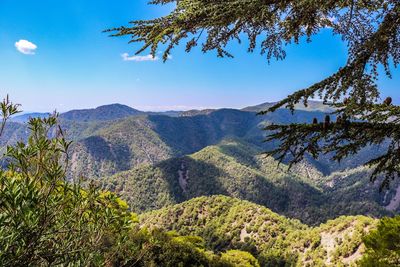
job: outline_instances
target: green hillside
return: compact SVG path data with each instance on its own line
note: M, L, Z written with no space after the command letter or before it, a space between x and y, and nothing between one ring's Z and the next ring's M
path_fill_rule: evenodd
M217 143L227 136L233 136L244 138L252 128L257 127L260 118L251 113L229 110L222 110L206 116L202 115L191 117L172 117L159 115L135 116L120 120L111 122L106 126L92 132L90 136L80 139L73 147L71 153L72 164L71 169L72 175L83 173L91 177L98 177L115 173L119 171L127 170L144 163L154 164L166 159L193 153L209 145ZM261 142L263 132L259 131L257 141Z
M183 203L159 210L146 213L140 216L140 221L143 226L160 228L168 231L172 230L184 235L198 235L205 239L207 248L217 251L224 251L228 249L238 249L250 252L257 258L262 266L345 266L354 265L364 252L364 246L361 239L368 231L376 225L376 221L365 216L347 217L341 217L313 228L307 226L296 220L288 219L275 213L264 207L249 202L223 196L196 198Z
M215 146L209 146L198 152L184 157L166 160L155 165L143 165L128 171L119 173L103 180L105 186L121 195L129 204L134 211L139 212L161 208L167 205L181 202L196 197L214 195L225 195L250 201L269 208L274 211L292 218L296 218L308 224L317 224L338 216L348 214L355 215L360 214L376 216L392 214L384 208L390 198L384 201L378 191L377 186L370 185L367 181L368 177L363 169L353 171L351 180L343 179L340 183L337 177L345 177L346 173L341 174L337 173L328 177L322 176L314 180L287 170L286 166L282 165L278 167L276 161L261 154L260 149L242 141L234 140L226 140ZM357 183L353 186L354 190L350 190L350 183Z
M154 163L171 157L174 155L171 148L162 141L159 137L152 129L151 124L145 116L136 116L119 121L115 121L107 127L102 127L96 130L89 136L80 140L74 144L70 152L71 157L70 176L83 175L89 177L98 177L114 173L122 170L126 170L144 163Z

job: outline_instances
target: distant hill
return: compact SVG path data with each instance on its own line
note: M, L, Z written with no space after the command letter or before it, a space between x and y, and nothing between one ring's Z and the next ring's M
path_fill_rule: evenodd
M25 113L25 114L13 116L13 117L9 120L13 122L24 123L28 122L30 118L44 118L49 116L51 114L49 113Z
M313 228L307 226L296 220L291 220L279 215L264 207L242 200L221 196L195 198L183 203L147 213L140 216L141 225L151 228L155 227L171 231L175 231L183 235L198 235L205 239L207 248L217 251L224 251L228 249L238 249L250 252L259 260L261 266L355 266L356 261L362 256L364 249L362 238L369 231L376 226L376 220L364 216L348 217L341 217Z
M132 108L128 106L119 104L112 104L110 105L106 105L102 106L92 109L72 110L61 114L60 118L69 120L80 121L86 121L84 122L93 121L99 121L114 120L124 118L131 116L143 114L143 112Z
M309 101L308 102L307 108L303 103L299 103L294 106L296 110L310 111L331 112L335 110L331 107L327 105L323 104L323 102L319 101L311 101L313 100ZM265 111L277 103L275 102L268 102L257 105L246 107L241 110L245 111L256 112Z
M205 109L203 110L190 110L181 112L180 116L192 116L203 115L207 115L217 110L213 109Z
M185 111L178 111L171 110L167 111L161 111L157 112L149 111L145 112L146 114L151 115L163 115L173 117L177 117L181 116L181 114Z

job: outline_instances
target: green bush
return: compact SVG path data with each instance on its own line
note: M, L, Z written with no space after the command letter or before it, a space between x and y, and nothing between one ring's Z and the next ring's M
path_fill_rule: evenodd
M125 233L129 231L137 217L128 211L128 205L114 194L97 190L95 186L91 185L84 189L77 183L70 183L65 180L65 165L68 160L67 151L70 144L64 139L62 130L57 127L57 121L56 116L42 119L38 118L30 120L28 125L32 133L27 143L20 142L13 146L8 147L6 152L7 168L0 170L0 265L4 266L43 265L75 264L80 265L96 264L100 265L108 261L112 261L113 251L125 238ZM12 107L11 103L8 108Z
M226 262L238 267L258 267L260 266L256 258L251 254L247 252L238 250L229 250L221 254L221 259Z

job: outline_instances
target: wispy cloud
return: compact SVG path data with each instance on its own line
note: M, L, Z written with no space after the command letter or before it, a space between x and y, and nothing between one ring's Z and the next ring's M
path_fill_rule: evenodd
M129 56L129 54L127 53L123 53L121 56L124 61L133 61L137 62L150 61L155 61L159 60L159 57L157 56L153 57L152 55L140 56L134 55L136 56Z
M19 40L19 41L15 43L15 46L18 51L24 54L29 55L34 55L35 53L36 48L37 50L37 45L29 41L25 40Z

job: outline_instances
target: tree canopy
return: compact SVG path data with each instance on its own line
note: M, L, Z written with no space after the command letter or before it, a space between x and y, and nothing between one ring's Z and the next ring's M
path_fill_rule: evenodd
M363 240L366 246L366 252L360 262L360 266L372 266L376 267L385 266L399 266L400 262L400 248L399 244L400 239L399 235L400 225L400 215L393 218L382 218L376 230L371 231Z
M328 115L324 122L313 121L308 124L272 125L265 128L271 132L267 140L281 140L280 146L275 150L267 152L281 160L288 159L293 163L300 162L306 153L316 157L321 153L331 153L334 160L340 160L371 144L386 144L386 153L366 163L375 167L371 178L374 182L380 173L386 176L381 188L389 187L390 179L400 175L400 131L398 123L400 119L400 107L393 105L390 97L382 101L377 83L382 68L384 75L391 77L391 68L396 67L400 61L400 2L396 0L299 0L153 0L151 4L166 4L175 2L176 6L170 14L156 19L132 21L130 27L121 27L108 30L114 36L131 36L131 42L140 42L144 45L136 53L141 53L150 48L153 57L163 45L163 60L167 60L171 50L181 42L185 42L187 52L201 43L202 52L215 51L219 57L233 57L226 47L232 41L247 38L249 42L248 52L258 51L269 60L286 58L285 46L293 43L298 44L303 37L309 41L323 29L331 29L334 34L339 34L348 47L348 58L346 64L327 78L292 94L261 114L274 111L283 107L294 109L295 104L302 102L306 105L309 99L320 97L326 103L336 108L335 114L336 122Z

